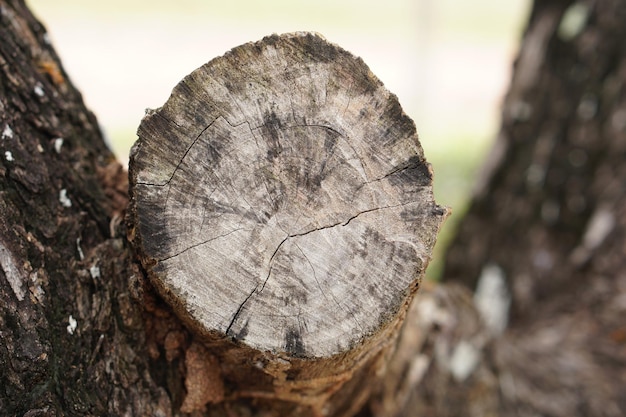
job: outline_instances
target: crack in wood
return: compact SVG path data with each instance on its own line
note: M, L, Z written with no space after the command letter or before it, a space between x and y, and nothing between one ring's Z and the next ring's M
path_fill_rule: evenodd
M374 208L362 211L354 215L344 222L338 222L330 225L317 228L301 233L294 234L290 234L281 241L272 255L268 264L269 268L267 276L259 292L260 293L264 289L266 284L270 277L272 269L272 263L281 246L290 238L299 237L305 236L312 233L331 228L338 226L346 226L353 220L363 214L372 212L391 208L395 208L414 203L412 202L411 202L394 205L379 207Z
M313 277L320 291L326 300L328 300L328 298L321 285L317 277L315 269L313 265L308 257L304 252L300 246L301 245L295 244L296 247L300 252L306 260L310 267L312 271L313 275ZM336 298L335 301L338 305Z
M397 167L388 173L380 177L370 180L365 181L363 184L356 188L355 193L359 192L363 187L368 186L374 183L382 181L391 177L394 175L400 174L405 171L412 169L416 169L420 167L420 161L415 157L416 161L411 161L411 159L403 166ZM424 188L429 187L427 184L422 186L418 186Z
M185 158L193 147L197 142L205 131L209 129L221 116L218 116L212 121L204 128L202 130L190 144L185 151L183 155L174 169L168 180L161 184L153 183L142 182L138 181L137 184L149 186L163 187L169 184L180 167ZM175 122L169 120L159 113L155 113L161 118L178 126Z
M247 297L243 301L239 306L226 330L226 335L230 335L229 333L232 327L242 312L245 305L251 298L256 293L260 294L264 289L271 275L273 261L283 244L291 238L305 236L315 232L338 226L346 226L353 220L363 214L386 209L399 207L414 203L415 202L408 202L394 205L379 207L362 211L351 217L346 222L338 222L331 225L316 228L306 232L295 234L290 234L283 239L277 246L268 263L268 272L263 284L257 284ZM326 299L326 296L317 279L314 268L300 247L296 245L305 257L313 270L314 277ZM339 303L331 291L331 296L335 302L342 310L347 311ZM363 330L361 325L352 312L351 314L360 329Z
M361 331L365 331L364 330L360 323L354 314L354 313L345 308L340 304L332 290L332 288L329 288L329 292L332 299L337 306L342 310L352 316L353 319ZM317 285L325 299L328 300L328 298L317 278L315 271L315 269L309 259L299 245L295 243L295 245L299 250L307 261L313 272L313 276L317 284Z
M158 187L164 187L170 183L182 164L185 159L191 150L204 133L216 123L220 119L224 120L228 125L234 128L247 124L251 134L252 134L256 143L256 136L254 136L253 130L250 126L250 123L246 120L238 124L232 124L226 117L219 115L204 128L202 130L190 144L185 151L174 169L168 180L163 183L152 183L137 181L137 185L153 186ZM155 113L155 114L168 122L170 122L180 128L181 128L178 124L173 121L166 118L160 113Z
M257 285L243 301L239 306L225 332L226 335L230 335L230 332L232 327L242 311L244 306L247 302L252 296L258 288L259 284L257 284Z
M190 250L195 248L206 244L216 240L230 235L231 234L243 230L250 231L252 230L241 228L236 229L228 232L222 235L216 236L205 241L194 244L176 253L164 258L156 259L160 262L166 261L170 259L174 258Z
M301 127L314 127L324 129L336 134L340 137L345 138L344 134L343 134L337 130L332 127L326 125L320 124L313 124L305 123L303 124L298 124L287 126L286 125L285 129L291 129Z
M216 123L220 119L225 121L231 127L236 128L245 124L247 125L253 138L258 148L258 142L254 131L268 126L268 123L252 128L249 121L245 120L240 123L236 124L231 123L226 117L219 115L204 128L189 145L185 151L168 179L162 183L152 183L140 181L137 181L137 185L153 186L158 187L164 187L170 183L189 153L204 133ZM298 127L313 127L322 128L330 131L345 139L344 135L335 129L329 126L318 124L308 124L298 124L289 126L279 127L285 129L292 129ZM165 117L159 113L155 113L155 115L169 122L182 129L177 123ZM352 146L348 143L354 152L356 152Z
M369 181L363 184L363 186L372 184L373 183L381 181L401 172L412 169L416 169L420 167L424 162L419 160L417 157L413 157L407 161L405 165L397 167L388 173L378 178Z
M262 285L262 287L259 293L262 292L265 287L265 286L268 281L271 274L273 260L282 245L291 237L293 236L289 235L283 239L279 244L275 250L270 258L268 265L268 272L266 277Z
M415 283L430 258L436 232L447 211L435 205L430 184L432 176L413 124L402 111L396 97L384 88L362 61L312 35L271 36L260 43L246 44L204 66L185 79L162 108L149 112L139 128L139 138L131 159L131 225L137 237L133 241L144 268L152 277L160 293L183 320L206 331L206 339L216 346L215 356L250 357L249 365L269 376L261 381L245 381L252 389L279 395L289 390L319 398L319 415L327 403L339 410L330 400L342 382L305 382L300 390L302 374L336 377L338 365L350 370L350 375L366 374L385 343L391 343ZM227 352L221 348L224 338L240 342ZM228 381L239 381L235 371L223 377Z

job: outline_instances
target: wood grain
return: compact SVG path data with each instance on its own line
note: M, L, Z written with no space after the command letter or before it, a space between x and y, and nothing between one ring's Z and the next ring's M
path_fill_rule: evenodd
M430 172L413 125L394 98L357 58L312 34L265 38L261 43L244 45L194 71L176 87L166 105L143 118L134 152L132 169L138 230L144 255L155 263L150 270L168 296L184 306L186 313L208 330L217 330L259 349L288 352L296 356L328 356L344 351L394 317L426 266L443 211L433 203Z
M196 70L178 84L163 107L147 113L140 126L130 162L132 203L131 216L135 246L156 288L185 317L201 332L223 334L254 349L300 358L322 358L346 352L396 321L416 289L429 260L439 226L448 212L435 204L432 193L432 173L419 143L414 123L404 114L398 102L361 60L315 34L301 33L266 37L260 42L242 45Z

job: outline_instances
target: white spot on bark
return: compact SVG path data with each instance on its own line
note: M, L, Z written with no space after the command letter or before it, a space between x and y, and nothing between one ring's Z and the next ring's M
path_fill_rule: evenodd
M70 315L68 319L69 325L66 327L68 334L73 335L77 327L77 321L74 319L72 315Z
M517 84L520 90L525 90L536 83L546 55L546 49L550 43L548 41L553 34L557 23L558 16L552 12L539 15L536 23L526 35L525 48L521 49L517 64Z
M500 334L506 329L508 322L508 314L511 301L510 295L507 288L505 275L503 270L498 266L494 264L487 264L483 269L479 278L474 298L474 302L484 322L492 335L496 336Z
M613 229L615 225L615 217L611 211L606 208L600 207L594 213L590 220L584 235L583 242L584 246L588 249L593 250L597 248L603 242Z
M59 137L59 138L54 139L54 148L57 154L60 154L64 139Z
M43 97L45 94L43 87L41 84L37 83L34 88L34 90L33 90L36 95L40 97Z
M25 291L22 285L24 278L22 273L15 263L12 255L6 247L0 241L0 263L3 271L10 285L18 300L22 301L25 295Z
M44 33L43 35L43 39L44 43L50 45L51 43L50 37L48 33Z
M37 144L37 151L40 153L44 153L44 148L40 145L42 144Z
M30 275L30 279L33 285L30 289L31 293L36 299L40 303L44 302L45 296L45 292L41 285L41 280L37 271L35 271Z
M430 357L424 354L420 354L410 361L408 374L406 378L408 382L407 386L414 386L422 380L428 370L430 363Z
M84 254L80 245L82 239L78 238L76 240L77 251L79 256L79 258L81 261L84 260Z
M14 158L11 152L9 151L5 151L5 159L10 162L14 161Z
M9 139L13 138L13 131L9 125L7 124L4 129L2 133L2 139Z
M563 41L570 41L580 34L586 25L589 14L589 9L587 5L581 2L577 2L570 6L563 15L558 28L557 34Z
M622 109L618 110L612 115L611 120L611 124L613 128L614 129L619 132L626 130L626 109Z
M70 199L68 198L66 189L61 189L59 193L59 200L62 206L68 208L72 206L72 203Z
M465 341L461 341L456 347L450 358L449 369L452 375L457 382L462 382L468 378L476 368L480 360L480 352L472 345Z
M444 326L448 325L450 323L451 319L450 313L440 306L437 303L433 298L422 298L417 305L419 313L420 322L427 326L433 325Z
M591 256L594 250L598 248L605 240L615 227L616 220L614 215L607 207L598 207L589 221L581 243L572 253L570 259L575 265L581 265L587 261Z
M97 279L101 277L101 273L100 268L96 265L94 264L89 270L90 274L93 279Z

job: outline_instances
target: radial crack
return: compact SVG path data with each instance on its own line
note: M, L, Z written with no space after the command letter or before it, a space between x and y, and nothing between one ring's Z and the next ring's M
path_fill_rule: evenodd
M169 184L178 170L182 164L184 160L190 151L200 138L204 132L210 128L216 122L218 118L223 116L218 116L205 127L194 139L187 148L177 164L169 178L163 183L155 183L137 182L137 184L152 186L163 187ZM159 113L157 113L158 116L168 121L170 120L164 117Z
M399 207L407 205L412 203L403 203L394 205L379 207L362 211L356 214L351 217L346 221L338 222L330 225L317 228L301 233L294 234L290 234L283 239L279 244L275 250L270 258L268 265L268 272L266 277L259 291L259 293L263 291L270 277L273 268L272 263L278 252L284 243L289 239L295 237L300 237L316 232L338 226L344 226L348 225L351 221L363 214L369 213L375 211L386 209Z
M311 127L324 129L336 134L340 137L344 138L344 135L340 132L332 127L326 125L320 124L315 124L311 123L313 124L297 124L284 127L287 129L291 129L299 127Z
M197 247L227 236L231 234L241 230L246 230L242 228L238 228L224 234L208 239L202 242L200 242L190 246L183 250L174 254L164 258L158 259L158 261L163 262L178 256L185 252L186 252Z
M299 245L295 244L295 245L304 257L309 265L313 273L313 277L320 291L326 300L328 300L328 298L321 285L317 277L314 266L313 265L308 257Z
M348 220L344 221L337 222L333 224L313 229L309 231L297 234L293 234L288 236L288 238L293 237L299 237L303 236L319 231L327 229L338 226L344 226L348 225L351 221L360 216L364 214L376 211L404 206L413 203L409 202L407 203L402 203L393 205L378 207L361 211L349 218Z
M270 258L268 265L268 272L266 277L259 292L259 293L262 292L265 287L265 286L269 279L272 271L272 263L274 258L278 252L281 246L291 237L293 236L290 235L286 237L279 243L279 244Z
M185 151L173 171L169 178L165 182L161 183L154 183L142 182L138 181L137 184L145 185L147 186L164 187L170 183L182 164L185 159L191 150L195 145L204 133L210 128L220 119L224 120L228 125L234 128L238 127L246 123L252 133L256 142L256 138L250 127L250 123L246 120L238 124L233 124L228 121L223 115L219 115L212 121L203 129L190 144ZM160 117L173 124L179 127L176 123L166 118L159 113L155 113Z
M289 234L279 243L269 259L268 266L268 271L264 281L262 284L257 284L239 306L226 330L226 334L228 335L232 327L242 312L245 305L255 293L260 294L264 289L271 275L273 267L273 261L280 249L287 240L294 237L300 237L319 231L338 226L346 226L353 220L361 215L380 210L400 207L412 203L402 203L399 204L373 208L359 212L348 219L348 220L317 228L306 232L295 234ZM308 258L304 253L300 247L297 244L296 246L304 256L313 270L314 279L315 279L325 298L326 295L317 279L313 266ZM330 294L336 304L345 311L346 311L337 300L331 290ZM363 329L361 325L354 315L352 314L353 318L358 326Z
M231 330L231 329L235 322L238 318L242 311L245 305L252 296L256 291L259 285L257 283L257 285L243 301L238 308L233 317L226 330L225 334L228 335Z

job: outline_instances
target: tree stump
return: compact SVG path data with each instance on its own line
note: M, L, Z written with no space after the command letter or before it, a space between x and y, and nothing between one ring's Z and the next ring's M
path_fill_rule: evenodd
M428 263L440 224L448 212L435 204L432 193L432 172L424 157L413 122L403 112L395 96L389 93L361 60L313 33L266 36L262 41L242 45L209 62L180 81L163 107L147 113L138 130L139 139L131 151L130 174L132 201L130 211L130 238L153 285L220 363L219 372L227 387L226 396L284 400L301 413L305 408L317 415L347 413L359 405L359 394L369 382L358 376L374 375L379 370Z

